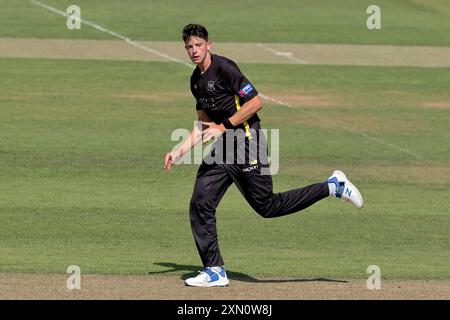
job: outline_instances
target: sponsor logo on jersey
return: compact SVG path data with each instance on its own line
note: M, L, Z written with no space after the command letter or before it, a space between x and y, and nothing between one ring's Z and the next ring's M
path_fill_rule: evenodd
M215 108L215 99L213 98L199 98L198 101L200 105L201 105L203 109L209 109L214 110Z
M247 167L243 169L242 168L242 172L249 172L255 170L259 168L259 165L252 165L254 166Z
M246 86L245 86L239 91L239 95L240 97L244 97L244 96L249 94L250 93L254 90L254 87L249 83L247 83Z
M214 85L214 81L208 81L208 83L207 90L210 91L214 91L215 89Z

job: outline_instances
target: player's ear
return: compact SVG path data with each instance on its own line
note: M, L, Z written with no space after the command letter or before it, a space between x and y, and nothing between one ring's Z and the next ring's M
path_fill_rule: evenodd
M207 41L206 46L207 44L207 50L210 51L211 51L212 47L212 45L213 45L211 41Z

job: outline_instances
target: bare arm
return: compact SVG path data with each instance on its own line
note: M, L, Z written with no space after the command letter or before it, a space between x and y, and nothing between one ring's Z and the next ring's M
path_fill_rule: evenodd
M200 129L200 126L194 126L189 136L183 143L179 148L177 151L179 154L179 159L201 141L203 126ZM198 121L203 122L207 122L211 121L210 119L204 110L199 110L197 111Z
M237 111L233 116L229 118L229 120L233 126L237 126L245 121L249 119L257 112L262 109L262 104L261 100L259 96L255 96L255 97L248 101L249 102L244 103L240 110Z
M185 139L178 149L171 152L166 153L165 157L164 168L168 171L170 170L173 164L202 140L202 128L195 125L187 139ZM211 121L204 110L198 110L197 113L199 121L203 122L207 122Z

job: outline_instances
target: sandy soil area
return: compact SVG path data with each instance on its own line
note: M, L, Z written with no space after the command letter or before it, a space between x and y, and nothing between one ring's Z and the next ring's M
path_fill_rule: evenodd
M218 299L227 300L293 300L356 299L375 299L380 300L403 299L415 299L424 300L433 299L446 300L450 299L450 280L382 280L381 289L368 290L365 280L319 279L269 279L247 280L231 279L229 287L207 288L194 288L184 286L181 276L124 276L102 275L81 275L81 289L67 290L67 284L68 274L28 274L2 273L0 277L0 299L111 299L116 300L120 299L173 300L196 300L203 299L214 300Z
M213 47L214 52L228 57L240 63L311 64L346 65L401 66L443 67L450 67L450 48L444 47L401 46L363 45L300 44L216 43ZM84 40L0 38L0 57L43 58L68 59L128 60L149 61L170 61L167 57L189 62L184 47L181 42L151 42L147 41L135 42L137 46L121 40Z

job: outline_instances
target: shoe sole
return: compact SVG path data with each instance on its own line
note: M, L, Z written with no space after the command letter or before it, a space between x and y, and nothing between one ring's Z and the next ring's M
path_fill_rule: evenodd
M225 287L229 285L229 281L222 283L219 284L215 283L195 283L189 284L185 282L184 281L185 286L196 287Z

